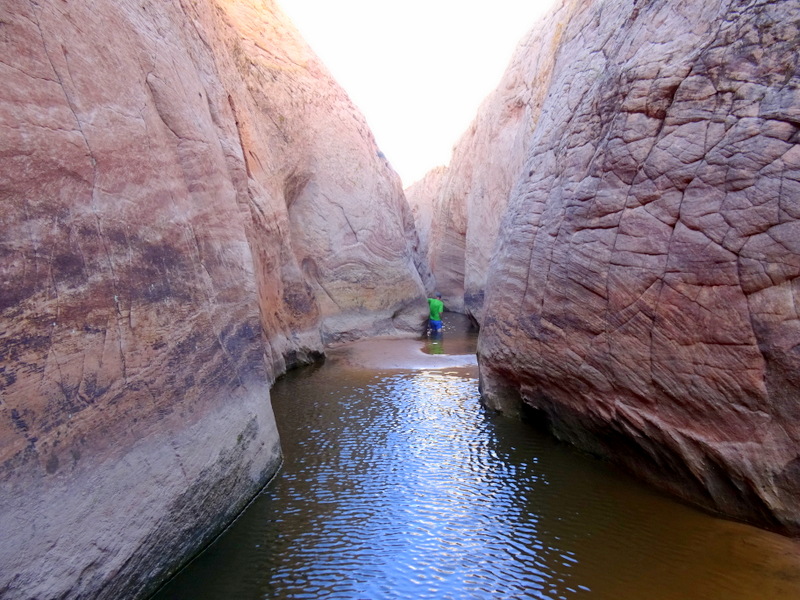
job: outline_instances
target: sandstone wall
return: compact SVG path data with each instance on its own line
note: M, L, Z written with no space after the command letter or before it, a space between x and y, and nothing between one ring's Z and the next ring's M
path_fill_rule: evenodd
M430 268L448 309L467 313L482 322L486 281L489 270L489 264L510 193L521 174L545 98L549 92L549 83L562 33L572 14L581 6L577 3L567 3L558 6L522 40L497 88L482 104L474 121L456 145L448 167L433 171L420 182L405 191L415 213L432 213L433 223L428 252Z
M168 571L216 534L277 469L281 454L267 390L277 374L322 352L325 342L378 333L407 333L420 327L427 308L410 241L414 223L396 176L382 159L362 117L271 2L256 0L87 0L20 2L0 1L0 224L0 532L0 595L4 598L124 598L144 595Z
M610 457L672 492L727 514L792 533L800 532L800 353L800 143L800 3L727 0L569 2L574 13L560 35L541 106L528 141L522 173L514 186L487 286L486 313L479 348L484 395L492 407L519 411L519 398L558 435L582 447Z
M429 171L424 177L404 190L407 201L411 208L417 234L416 259L417 269L421 276L428 296L436 292L436 281L431 268L430 246L434 235L434 229L437 225L434 221L434 199L438 198L444 177L446 173L446 167L438 166Z

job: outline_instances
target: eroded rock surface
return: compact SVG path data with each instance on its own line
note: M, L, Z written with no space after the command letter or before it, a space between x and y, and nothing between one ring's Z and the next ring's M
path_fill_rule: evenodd
M269 385L286 367L322 353L325 341L416 331L427 312L409 238L414 225L397 178L379 153L363 119L272 3L255 0L213 1L58 1L6 3L0 22L0 224L0 395L0 532L0 595L4 598L137 598L221 529L277 468L281 456L269 399Z
M522 174L514 186L488 282L484 322L479 348L485 397L492 406L517 411L519 397L562 438L621 462L635 472L681 496L731 515L791 533L800 533L800 354L800 219L800 2L725 1L619 2L568 2L572 16L558 36L543 33L542 42L558 38L548 86L539 109L528 140Z

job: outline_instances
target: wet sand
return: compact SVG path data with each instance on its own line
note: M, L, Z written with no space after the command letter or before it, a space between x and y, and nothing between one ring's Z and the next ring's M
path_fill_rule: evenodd
M455 367L477 366L476 354L447 355L443 354L431 354L424 352L427 341L416 339L390 339L376 339L354 342L329 350L328 355L329 360L346 362L352 366L380 370L416 370L439 369Z

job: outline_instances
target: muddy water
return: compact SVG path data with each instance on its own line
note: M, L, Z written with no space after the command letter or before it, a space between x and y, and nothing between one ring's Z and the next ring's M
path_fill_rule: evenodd
M286 460L279 475L228 532L165 588L157 599L406 599L583 598L617 600L794 600L800 597L800 547L794 541L740 524L718 519L658 494L610 468L516 422L486 412L480 407L475 361L451 356L474 350L474 335L459 333L451 314L443 338L425 344L425 354L407 343L388 347L415 369L380 369L369 361L388 365L386 344L333 354L324 365L297 371L279 380L272 393Z

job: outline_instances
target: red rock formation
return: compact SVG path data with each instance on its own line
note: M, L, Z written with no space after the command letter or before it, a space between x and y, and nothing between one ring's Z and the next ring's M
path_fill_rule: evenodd
M484 393L490 406L519 411L519 398L564 439L614 460L674 493L727 514L792 533L800 532L800 423L797 400L800 393L800 287L800 70L800 2L756 3L733 1L571 2L574 15L560 34L546 92L527 147L523 172L514 187L487 286L486 313L479 347Z
M382 159L362 117L270 1L135 1L8 2L0 18L0 224L0 349L0 479L4 490L0 497L0 595L6 598L136 597L146 592L172 567L216 534L276 470L281 457L268 394L270 382L289 364L305 361L323 350L323 342L371 334L410 331L422 324L426 308L408 239L414 225L397 177Z

